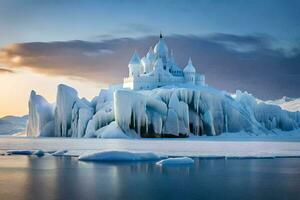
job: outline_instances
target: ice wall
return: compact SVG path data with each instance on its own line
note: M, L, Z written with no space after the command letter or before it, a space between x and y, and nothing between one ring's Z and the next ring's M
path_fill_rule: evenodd
M223 132L235 132L243 130L250 131L254 130L254 128L263 129L255 120L249 118L250 114L232 98L228 97L221 93L215 93L211 91L201 91L196 89L182 88L174 88L170 89L164 88L145 92L127 91L118 90L115 94L115 100L114 104L116 121L125 133L130 129L134 129L139 134L150 137L158 134L162 134L172 136L187 136L190 132L196 135L217 135Z
M72 113L72 109L74 105L78 98L76 90L68 86L62 84L58 85L55 113L54 115L55 121L55 136L60 137L68 137L72 136L71 132L68 131L71 127Z
M77 99L74 104L72 108L71 121L71 126L70 135L73 137L77 137L79 138L84 137L87 125L89 121L93 116L94 112L94 110L90 103L85 99Z
M27 127L27 136L37 137L42 136L54 136L54 132L53 123L54 123L53 106L47 102L47 100L42 97L43 96L37 95L35 91L31 91L31 92L28 105L29 107L29 117Z
M288 112L275 105L270 105L256 99L250 93L237 91L234 96L222 91L207 87L199 87L184 85L181 87L164 87L151 90L145 90L135 91L123 89L113 89L103 90L90 102L85 99L79 99L76 90L66 85L58 85L57 98L55 109L55 113L53 115L53 107L42 97L38 95L33 91L30 97L29 104L29 112L28 135L37 136L78 137L78 138L87 137L119 138L134 137L187 137L191 134L200 136L203 135L213 136L221 134L225 132L238 132L242 131L256 133L272 133L273 130L278 129L288 131L300 128L300 112Z

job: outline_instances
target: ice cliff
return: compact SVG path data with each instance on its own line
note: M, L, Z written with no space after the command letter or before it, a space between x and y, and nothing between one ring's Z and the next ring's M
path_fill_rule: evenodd
M250 93L237 91L234 95L208 87L200 87L188 85L176 86L169 86L158 88L151 90L143 90L137 91L122 89L104 89L91 101L79 98L76 90L66 85L58 85L57 97L55 106L51 105L42 97L38 95L33 91L30 96L29 105L29 120L27 132L28 136L84 137L116 138L139 137L187 137L191 134L196 135L207 135L212 136L221 134L225 132L238 132L242 131L258 133L270 133L276 129L288 131L300 128L300 112L290 112L282 109L276 105L265 104L263 101L257 101Z
M53 136L54 131L53 126L54 128L54 124L53 105L49 104L46 99L39 95L37 95L35 91L32 91L30 95L29 104L28 103L29 109L29 115L27 127L27 135L30 136Z

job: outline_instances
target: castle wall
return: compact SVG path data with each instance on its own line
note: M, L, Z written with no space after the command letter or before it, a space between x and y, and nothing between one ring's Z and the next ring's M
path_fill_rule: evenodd
M157 81L156 77L152 76L136 76L138 77L134 77L126 78L124 80L124 88L129 88L135 90L148 89L152 89L157 87Z
M203 75L197 74L196 79L195 85L196 83L196 85L205 86L205 76Z

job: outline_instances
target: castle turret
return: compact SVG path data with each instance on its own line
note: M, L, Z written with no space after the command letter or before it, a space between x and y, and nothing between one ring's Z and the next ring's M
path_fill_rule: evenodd
M143 57L141 61L143 65L144 69L143 68L144 72L144 73L148 73L152 71L153 71L153 69L155 61L155 55L153 50L151 46L147 54L145 54L147 55Z
M155 75L157 82L158 80L158 84L162 81L163 67L163 63L161 58L158 58L156 62L155 61L154 70L154 77Z
M147 57L143 57L141 60L143 67L143 71L144 73L148 73L152 71L151 67L151 63Z
M149 50L146 56L150 61L154 61L155 59L155 54L153 50L152 45L149 49Z
M154 68L154 72L158 72L163 70L163 63L161 58L157 59L157 61L155 63Z
M195 83L195 79L196 71L192 63L192 61L190 57L187 65L184 69L183 71L184 75L184 78L187 83L193 83L193 84Z
M135 76L139 76L142 72L142 67L141 60L137 52L135 51L133 55L130 60L129 65L128 63L129 73L129 77Z
M157 57L162 59L164 69L167 70L169 70L165 68L167 68L168 52L168 48L162 35L163 34L160 34L160 38L158 42L155 46L154 48L154 52Z

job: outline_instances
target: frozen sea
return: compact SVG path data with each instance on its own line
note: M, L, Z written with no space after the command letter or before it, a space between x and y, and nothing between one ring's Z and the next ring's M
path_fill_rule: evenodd
M40 158L33 156L13 155L15 156L0 156L0 199L7 200L30 200L41 199L45 200L108 199L139 199L137 200L155 199L241 199L245 200L250 199L299 199L300 195L300 158L249 159L207 159L193 158L196 162L191 166L163 167L155 164L155 161L131 162L110 162L106 163L96 162L84 162L80 161L75 157L61 157L45 156Z

